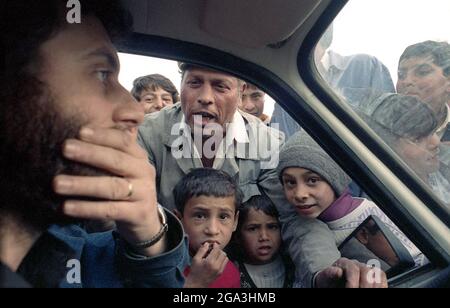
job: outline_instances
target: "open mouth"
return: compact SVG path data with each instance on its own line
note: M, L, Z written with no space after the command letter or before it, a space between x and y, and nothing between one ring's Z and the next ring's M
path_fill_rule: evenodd
M211 113L203 111L199 111L201 112L197 112L193 113L193 116L196 117L202 117L206 118L211 119L215 118L215 115Z
M192 114L193 118L193 121L195 125L201 126L203 127L212 121L216 119L216 116L213 114L208 112L202 111L201 112L197 112Z

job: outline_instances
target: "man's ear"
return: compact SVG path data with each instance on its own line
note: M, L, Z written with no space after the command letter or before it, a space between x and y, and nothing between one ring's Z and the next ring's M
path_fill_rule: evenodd
M236 231L239 219L239 211L237 210L235 214L235 218L233 228L233 232Z
M236 77L237 81L237 90L240 98L242 101L242 96L244 91L247 87L247 85L245 81L241 79L237 78Z
M243 91L247 89L248 87L248 86L247 82L243 81L242 80L241 90Z
M181 212L176 209L174 209L173 212L178 219L182 220L183 215L182 214Z

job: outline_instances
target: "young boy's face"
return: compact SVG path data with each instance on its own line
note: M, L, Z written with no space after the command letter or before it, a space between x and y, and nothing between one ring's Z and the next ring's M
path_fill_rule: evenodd
M185 230L189 237L190 247L191 254L195 254L198 250L205 242L213 244L217 243L222 250L229 242L233 233L236 229L237 225L238 214L235 207L235 200L234 196L222 198L203 196L193 197L185 204L184 212L181 218Z
M437 113L441 112L443 107L448 101L450 93L450 77L445 75L443 69L434 63L433 57L431 56L414 57L403 60L399 63L397 89L397 92L406 95L416 96L429 105Z
M245 251L246 258L246 262L257 265L258 264L265 264L273 260L279 250L281 243L281 237L279 223L277 218L266 214L261 210L257 210L250 208L247 218L240 229L240 236L239 240L241 245Z
M310 218L316 218L336 200L335 194L331 186L319 175L307 169L301 168L288 168L283 171L282 177L282 181L285 195L290 204L294 206L299 215Z
M140 102L144 104L145 112L147 114L156 112L169 105L173 104L172 94L159 87L155 90L149 89L143 90L140 96Z

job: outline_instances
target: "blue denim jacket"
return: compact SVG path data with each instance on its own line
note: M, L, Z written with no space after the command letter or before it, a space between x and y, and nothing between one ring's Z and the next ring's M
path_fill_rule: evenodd
M96 288L146 287L155 288L178 288L183 286L184 282L183 271L188 261L188 250L187 239L180 223L171 213L167 212L169 228L167 235L168 239L168 251L160 255L153 257L136 256L128 252L126 245L116 232L88 233L78 226L73 225L64 227L52 226L38 241L32 248L21 264L17 272L35 287Z

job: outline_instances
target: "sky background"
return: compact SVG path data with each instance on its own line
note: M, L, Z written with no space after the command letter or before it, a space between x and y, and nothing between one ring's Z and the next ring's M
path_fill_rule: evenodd
M331 49L343 55L349 55L357 53L366 53L375 56L387 66L395 84L397 77L397 71L398 59L406 47L415 43L427 40L450 41L450 0L351 0L335 19L334 26L334 38ZM163 75L170 79L179 90L181 79L176 62L168 60L133 55L119 54L121 65L120 81L127 89L131 91L133 80L137 77L149 74L158 73ZM265 107L265 113L270 115L273 110L273 100L267 97Z

